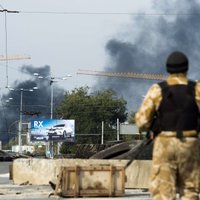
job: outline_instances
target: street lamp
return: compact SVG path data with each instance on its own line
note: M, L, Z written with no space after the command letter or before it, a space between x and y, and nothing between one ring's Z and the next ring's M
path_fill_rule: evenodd
M8 103L12 100L14 99L11 97L7 99L6 98L5 102Z
M61 77L52 76L52 75L47 76L43 76L38 73L34 73L33 75L37 77L39 79L43 79L48 80L51 88L50 87L51 91L51 95L50 110L50 119L53 119L53 100L54 96L53 83L61 80L66 80L70 77L71 77L73 76L69 74L65 76ZM50 151L51 152L51 156L53 159L53 141L51 145L50 142L48 142L46 147L46 151Z
M19 153L22 153L22 148L21 150L22 143L21 139L22 131L22 119L23 107L22 109L23 101L23 92L33 92L33 91L38 89L39 88L35 87L27 89L22 88L18 89L10 88L11 87L7 88L11 91L20 91L20 114L19 125L18 140Z
M54 82L58 82L60 80L66 80L70 77L71 77L73 76L69 74L65 76L61 77L51 76L52 75L47 76L43 76L38 73L34 73L33 75L37 77L39 79L45 79L49 81L51 89L51 95L50 110L50 119L53 119L53 101L54 95L53 84Z

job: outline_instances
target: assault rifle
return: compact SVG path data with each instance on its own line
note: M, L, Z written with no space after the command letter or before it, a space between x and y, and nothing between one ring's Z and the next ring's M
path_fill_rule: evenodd
M144 150L146 146L150 145L150 143L154 140L151 138L147 139L147 138L143 140L139 146L137 146L137 148L134 152L132 156L132 159L127 162L125 166L125 169L135 160L140 153Z
M140 145L135 148L137 149L133 152L132 159L128 161L126 165L125 164L125 169L136 159L138 155L142 153L145 148L146 147L151 144L157 135L161 132L159 119L155 116L152 121L151 125L149 129L146 133L146 139L143 140Z

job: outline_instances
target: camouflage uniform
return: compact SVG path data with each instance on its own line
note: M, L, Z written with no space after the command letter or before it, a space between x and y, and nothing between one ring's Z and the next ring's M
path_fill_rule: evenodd
M189 131L183 131L183 139L176 138L176 132L162 131L155 139L154 143L151 180L150 183L150 190L155 200L172 200L176 199L176 195L177 187L179 188L179 193L182 200L198 200L199 186L199 142L197 137L193 137L197 135L196 129ZM139 110L136 114L135 118L137 126L142 130L148 130L154 115L159 106L162 99L161 89L158 84L154 84L149 90ZM179 73L177 74L172 74L168 77L167 82L169 85L180 84L187 84L187 79L185 73ZM197 83L195 89L195 99L200 111L200 83Z

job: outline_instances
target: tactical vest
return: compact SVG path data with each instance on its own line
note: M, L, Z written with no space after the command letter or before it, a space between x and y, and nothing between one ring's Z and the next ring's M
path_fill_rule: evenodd
M192 81L188 81L188 85L180 84L172 85L168 85L166 81L159 83L160 88L161 86L162 95L162 99L159 107L157 113L157 119L159 122L159 127L160 131L176 131L177 133L177 137L182 137L182 131L191 130L197 130L198 128L198 120L199 112L197 104L195 100L195 85L196 83Z

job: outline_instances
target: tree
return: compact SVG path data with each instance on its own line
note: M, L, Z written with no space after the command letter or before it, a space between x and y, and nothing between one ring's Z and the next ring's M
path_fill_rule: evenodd
M131 124L135 124L135 116L136 112L131 112L130 116L128 118L128 123Z
M105 133L104 140L116 140L116 129L117 117L120 122L124 122L127 118L126 105L126 101L121 97L119 98L114 91L110 90L98 91L95 93L89 95L89 87L81 87L73 90L70 94L68 91L65 95L63 100L58 106L55 113L56 113L58 118L67 119L75 119L75 132L77 136L76 138L77 143L100 143L100 138L102 123L104 120L105 128ZM97 136L92 135L97 133ZM87 134L87 137L83 136ZM92 137L88 137L89 134Z

